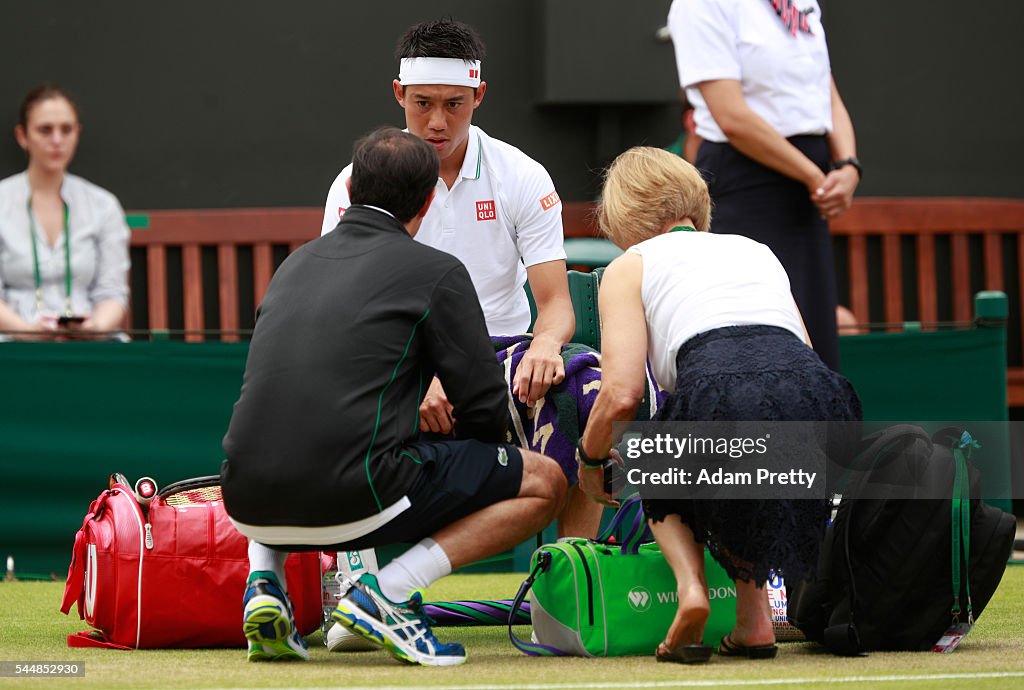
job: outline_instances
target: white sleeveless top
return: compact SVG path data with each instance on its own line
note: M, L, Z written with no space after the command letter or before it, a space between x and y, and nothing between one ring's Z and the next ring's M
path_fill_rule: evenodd
M767 246L742 236L683 231L661 234L628 249L642 257L643 269L641 294L648 330L648 352L655 379L662 388L670 392L676 389L676 356L680 347L693 336L721 327L744 325L770 325L789 330L807 343L785 269Z

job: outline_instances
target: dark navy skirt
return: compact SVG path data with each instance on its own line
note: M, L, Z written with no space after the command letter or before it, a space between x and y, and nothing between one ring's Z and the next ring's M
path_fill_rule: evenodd
M790 331L772 326L740 326L715 329L689 339L678 351L676 389L658 410L656 421L853 421L862 419L860 401L849 381L826 366L818 356ZM671 513L680 516L699 542L706 543L715 559L723 566L731 578L763 582L773 568L794 583L814 573L828 514L827 500L645 500L643 509L649 518L658 522Z
M800 309L814 347L824 362L835 371L839 371L838 335L836 321L837 292L832 242L827 223L817 210L803 184L749 158L728 144L704 141L699 149L696 166L707 181L714 207L711 231L715 233L742 235L766 245L773 251L787 272L794 297ZM787 139L824 171L829 170L830 158L827 141L824 136L795 136Z

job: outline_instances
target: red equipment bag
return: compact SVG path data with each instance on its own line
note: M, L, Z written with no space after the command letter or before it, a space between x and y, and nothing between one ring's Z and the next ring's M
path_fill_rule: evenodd
M247 539L234 528L225 511L217 475L174 483L160 491L146 508L121 474L112 475L109 487L93 501L76 537L61 609L67 615L75 602L80 616L96 629L68 635L68 647L152 648L245 647L246 641L242 631L242 600L249 569ZM294 607L297 628L302 636L317 630L322 619L321 570L318 552L292 553L286 563L287 588Z

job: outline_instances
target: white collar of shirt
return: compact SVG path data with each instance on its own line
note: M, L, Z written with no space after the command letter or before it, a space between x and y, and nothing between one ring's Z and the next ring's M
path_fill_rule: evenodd
M377 211L387 215L393 218L397 219L392 213L382 208L371 205L365 204L360 204L359 206Z
M69 173L65 173L60 187L59 194L65 204L68 204L69 190L69 185L73 183L74 177ZM20 179L22 188L26 202L30 199L32 191L28 176L27 170L17 175Z
M480 132L478 128L471 125L467 134L468 140L465 158L460 173L462 178L475 180L480 178L482 166L482 148L480 142Z

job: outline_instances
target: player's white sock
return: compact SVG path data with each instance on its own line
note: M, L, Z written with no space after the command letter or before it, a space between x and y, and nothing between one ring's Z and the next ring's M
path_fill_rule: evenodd
M273 573L277 578L282 588L287 592L287 586L285 574L285 561L289 552L274 550L250 539L248 549L248 554L250 567L249 574L259 571L268 571Z
M383 594L393 602L406 602L416 589L423 589L453 571L450 562L442 547L432 539L428 538L418 543L382 568L376 578Z

